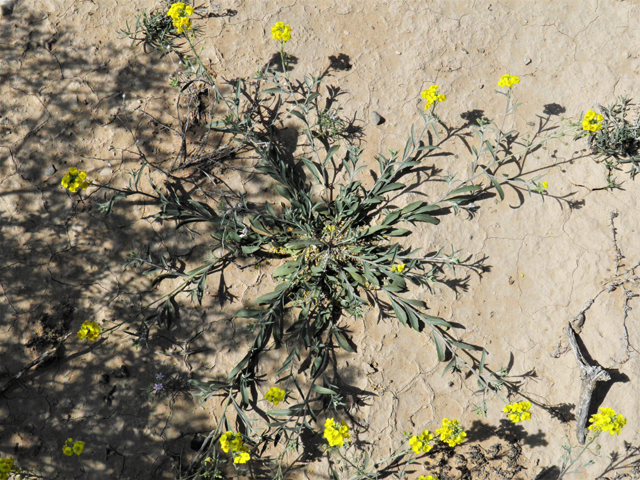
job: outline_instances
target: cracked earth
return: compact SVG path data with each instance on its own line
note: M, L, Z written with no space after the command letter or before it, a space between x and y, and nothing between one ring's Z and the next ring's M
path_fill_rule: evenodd
M136 143L155 161L173 162L180 145L170 132L159 130L143 111L169 123L176 95L167 82L175 67L168 58L144 54L116 32L141 9L154 8L154 2L19 0L12 15L0 20L0 388L42 352L26 345L42 334L45 314L76 332L83 320L97 321L112 332L94 346L70 337L56 362L28 371L0 395L0 454L47 475L79 479L168 479L194 456L191 439L214 428L220 413L217 400L201 404L183 387L187 379L211 380L223 377L243 355L249 338L239 334L232 314L273 285L268 271L230 269L210 279L203 309L182 299L179 322L173 329L156 331L147 348L136 349L126 331L142 305L156 298L147 278L122 267L128 252L143 245L193 264L206 254L192 233L155 222L153 206L143 201L120 204L110 216L101 215L96 204L103 195L91 189L81 198L62 189L59 181L70 166L77 166L101 182L122 187L139 162L131 153ZM412 293L428 302L432 314L462 325L460 340L487 348L487 365L495 371L508 364L522 395L534 403L532 420L512 428L505 423L499 398L488 397L488 418L475 416L475 382L458 373L442 375L430 337L401 327L394 319L380 319L375 310L352 328L357 355L344 354L344 379L368 395L349 406L358 440L385 451L401 438L401 432L437 428L441 417L458 418L468 430L468 446L520 442L522 470L514 478L554 479L565 442L575 444L575 412L580 388L579 369L563 338L566 324L584 310L585 320L580 337L591 359L612 373L612 380L597 390L592 407L609 406L629 419L620 437L602 436L592 465L571 478L613 478L638 466L629 452L640 446L640 357L639 284L620 274L640 260L640 183L619 172L624 188L607 192L604 167L594 162L584 142L565 137L528 157L519 171L527 179L542 178L549 182L548 196L529 195L505 188L506 200L480 199L475 214L447 215L439 226L420 226L410 240L426 251L454 247L468 262L481 261L487 268L480 274L459 267L449 275L460 283ZM464 125L463 112L480 111L486 118L499 118L504 105L494 86L504 72L521 76L514 93L521 105L507 125L532 136L541 122L577 117L588 109L612 103L620 94L640 98L640 5L633 1L380 1L287 0L278 2L237 0L202 6L236 11L236 15L197 19L204 29L199 43L220 78L250 77L275 53L268 27L281 19L294 28L287 52L296 57L293 75L318 74L329 66L331 56L346 55L349 65L332 73L326 84L340 88L339 103L346 118L356 118L364 133L365 158L373 167L375 153L402 148L412 123L419 122L420 91L434 83L449 97L438 109L444 122L456 128ZM452 139L430 160L435 175L467 175L472 135ZM443 184L416 176L416 188L398 203L438 198ZM268 188L232 170L226 180L256 199ZM67 460L60 451L68 436L87 442L83 456ZM329 478L326 463L305 464L292 478ZM158 372L170 377L174 387L166 396L148 393ZM618 269L610 222L610 212L615 212L616 243L623 256ZM377 127L369 120L374 110L387 120ZM218 296L222 280L230 301ZM495 471L484 478L503 478Z

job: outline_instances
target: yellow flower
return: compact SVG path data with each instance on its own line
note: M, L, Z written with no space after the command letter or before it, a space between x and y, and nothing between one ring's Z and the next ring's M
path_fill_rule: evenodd
M547 181L543 181L542 184L542 185L544 189L548 189L549 184L548 183Z
M186 5L182 2L173 3L166 15L173 19L173 26L177 28L176 33L183 33L184 30L189 30L193 27L189 18L194 12L194 7Z
M77 441L74 443L72 438L68 438L65 443L63 447L63 454L67 456L71 456L75 453L76 455L80 455L84 448L85 443L81 441Z
M72 192L76 192L79 188L82 190L86 190L91 183L91 181L86 181L87 173L83 171L79 171L76 167L71 167L68 173L64 175L60 185Z
M77 334L78 338L82 340L86 338L87 340L92 341L96 341L99 337L101 333L101 330L98 324L94 322L85 321L81 326L81 327Z
M272 39L285 43L291 39L291 27L283 22L276 22L274 26L271 29Z
M334 418L330 418L325 421L325 425L324 436L327 440L330 446L335 446L342 447L344 444L344 440L350 438L349 429L344 420L340 421L342 425L337 430L335 427L336 424Z
M589 421L593 425L589 425L588 429L595 432L609 431L610 435L618 434L619 435L622 428L626 425L627 421L621 414L616 414L614 410L610 408L598 408L601 413L593 414Z
M243 464L250 460L250 455L247 450L244 446L243 449L237 452L234 452L234 464Z
M73 445L73 451L76 455L80 455L83 451L85 443L86 442L80 441L76 441Z
M226 431L220 438L221 449L227 454L230 450L234 456L234 463L238 464L238 463L242 464L250 460L250 455L246 446L244 445L242 437L240 433L234 433L231 431Z
M226 453L228 453L230 449L230 439L234 437L234 433L230 431L226 431L220 438L220 442L222 450Z
M438 478L434 476L428 475L426 476L421 476L416 480L438 480Z
M428 430L424 430L423 433L417 436L412 436L409 440L409 444L414 452L414 453L418 454L423 453L428 453L432 448L430 442L434 437L432 433Z
M527 421L531 419L531 414L529 411L531 407L531 402L527 401L521 401L506 405L503 410L503 412L508 414L509 418L513 423L517 423L523 421Z
M457 419L451 420L444 418L442 422L442 427L434 432L439 435L442 442L447 443L451 447L455 447L463 442L467 435L459 424L459 422Z
M14 461L10 458L1 458L0 461L0 480L4 480L8 479L9 475L10 475L13 468Z
M421 93L421 97L427 101L424 108L425 111L429 109L433 104L438 102L442 102L446 100L446 96L438 93L439 85L433 85Z
M520 80L518 76L513 76L508 74L504 74L500 79L498 83L499 88L500 87L506 87L510 88L514 85L520 82Z
M595 132L602 129L602 122L604 118L601 114L597 114L592 110L588 110L585 115L582 121L582 128L586 131Z
M399 264L397 265L393 265L392 268L392 272L398 273L402 273L405 270L406 266L405 264Z
M277 405L284 399L285 395L285 391L277 387L271 387L265 395L265 399L271 402L275 405Z

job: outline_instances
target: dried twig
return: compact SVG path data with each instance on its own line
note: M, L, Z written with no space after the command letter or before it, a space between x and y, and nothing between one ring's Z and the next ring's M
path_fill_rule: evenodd
M57 354L58 351L72 332L68 332L60 341L56 347L44 353L39 357L35 360L30 363L23 368L6 383L0 390L0 395L4 394L18 379L32 368L42 363Z

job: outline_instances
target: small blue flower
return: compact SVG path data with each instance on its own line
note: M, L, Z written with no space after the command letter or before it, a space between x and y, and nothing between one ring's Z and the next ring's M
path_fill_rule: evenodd
M165 376L161 373L157 373L156 376L156 380L162 380L164 377Z
M155 383L153 387L154 392L157 393L163 389L163 384L161 383Z

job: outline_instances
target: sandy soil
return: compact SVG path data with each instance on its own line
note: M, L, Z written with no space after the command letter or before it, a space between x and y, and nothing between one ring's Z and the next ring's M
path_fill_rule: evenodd
M175 161L176 138L156 127L143 110L164 119L176 100L168 76L176 67L169 58L146 54L116 33L138 10L153 8L154 2L19 0L12 16L0 18L0 386L68 331L75 331L84 320L97 320L106 328L125 323L92 347L71 335L58 361L26 373L0 396L0 454L48 475L69 478L174 478L176 469L193 459L192 438L214 428L220 411L217 399L202 405L187 392L187 379L210 380L223 377L243 354L248 339L237 333L233 313L271 285L269 271L225 270L226 295L219 296L220 275L210 278L203 309L183 298L180 320L173 329L155 331L148 348L134 348L126 327L139 319L139 308L157 295L136 269L122 270L128 252L142 244L192 263L206 252L190 251L195 238L153 220L154 208L142 202L124 202L107 218L95 206L102 194L91 189L79 199L59 186L69 166L79 166L101 181L124 186L127 172L138 167L134 142L156 161ZM580 388L579 367L566 345L565 326L617 274L609 215L613 211L623 266L633 266L640 258L640 185L619 172L622 190L605 191L605 171L590 156L585 143L568 138L525 160L522 176L549 181L549 195L530 197L506 188L506 200L481 199L477 213L443 216L441 225L420 227L411 241L428 251L452 244L463 256L486 266L482 274L460 268L450 275L459 282L413 293L428 302L433 314L462 325L461 340L487 347L487 365L494 370L509 365L521 395L534 403L532 421L512 426L505 421L500 399L488 398L488 418L475 416L475 382L457 373L443 376L430 339L371 312L362 323L351 325L358 354L344 356L343 378L367 394L350 408L358 440L383 449L400 439L402 430L436 429L442 417L459 418L468 430L467 446L520 442L524 469L515 478L555 478L565 442L575 445L575 416ZM342 113L362 127L365 157L372 165L376 152L402 148L411 124L419 121L420 91L435 82L449 98L438 110L447 125L463 127L465 112L477 111L497 119L505 105L494 89L504 72L521 76L514 95L522 105L510 122L523 133L534 133L542 121L557 122L560 116L577 119L584 110L613 102L619 94L637 97L640 60L638 51L640 7L635 1L384 1L285 0L277 2L235 0L201 7L235 14L195 20L204 28L199 42L219 78L249 77L277 52L268 32L273 22L283 20L294 28L288 51L296 58L293 77L320 73L331 65L331 57L344 59L326 83L340 88ZM609 371L613 379L597 389L592 407L609 406L629 419L620 437L602 436L592 465L571 478L613 478L637 466L639 380L637 284L627 283L629 309L625 320L625 289L602 292L588 311L580 338L590 358ZM468 136L453 138L431 162L441 173L464 173L469 164ZM250 195L263 198L269 187L229 170L228 181ZM329 478L325 462L307 464L291 478ZM60 451L68 436L87 442L82 457L65 458ZM405 198L407 204L422 194L433 199L438 184L416 176L419 187ZM167 396L148 393L159 372L172 380ZM374 110L387 120L377 127L369 120Z

